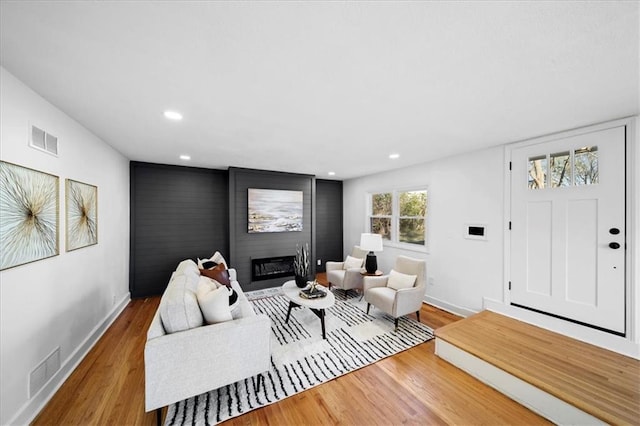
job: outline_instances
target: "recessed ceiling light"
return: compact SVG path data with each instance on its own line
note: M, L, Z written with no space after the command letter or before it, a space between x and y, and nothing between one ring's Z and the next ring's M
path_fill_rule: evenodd
M188 155L180 155L179 159L187 161L191 159L192 158Z
M177 121L182 120L183 116L179 112L168 110L164 112L164 116L168 119L175 120Z
M331 171L329 172L328 173L329 176L334 176L336 173L332 171Z
M399 158L400 155L396 153L392 153L394 154L390 154L389 157L391 159L395 159Z

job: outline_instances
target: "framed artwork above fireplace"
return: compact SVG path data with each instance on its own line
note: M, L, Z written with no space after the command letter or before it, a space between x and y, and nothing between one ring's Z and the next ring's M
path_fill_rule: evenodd
M248 233L291 232L302 231L303 227L303 191L281 190L248 188Z

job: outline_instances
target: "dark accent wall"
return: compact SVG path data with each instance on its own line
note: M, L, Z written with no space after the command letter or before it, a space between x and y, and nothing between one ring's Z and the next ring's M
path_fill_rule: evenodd
M245 291L250 291L282 285L288 278L283 278L251 282L251 258L259 258L294 255L296 248L296 244L308 243L311 253L311 273L315 272L313 259L315 251L314 242L315 229L314 211L315 201L315 176L237 168L229 168L229 199L230 263L237 270L238 280ZM303 191L303 230L298 232L260 233L248 233L247 225L248 217L248 210L247 205L249 188Z
M342 181L324 180L316 179L316 245L315 260L321 260L321 264L315 267L317 272L325 272L325 264L327 260L336 261L343 261L343 190Z
M130 286L131 296L135 298L162 294L177 264L187 258L196 259L210 256L218 249L226 258L229 254L229 230L228 175L227 171L136 162L130 162L131 191Z

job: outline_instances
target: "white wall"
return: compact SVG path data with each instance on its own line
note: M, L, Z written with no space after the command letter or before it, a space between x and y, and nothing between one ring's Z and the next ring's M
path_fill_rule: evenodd
M1 388L0 423L23 424L29 422L128 301L129 245L129 163L127 159L19 81L4 69L0 67L0 113L1 133L0 156L2 160L59 176L60 192L60 252L58 256L5 270L0 272L0 340L1 354L0 384ZM66 177L98 186L98 244L70 252L65 252L65 183ZM60 350L61 368L40 393L29 399L29 373L58 346ZM59 137L59 154L58 158L28 147L29 122Z
M377 255L379 268L384 271L391 269L398 254L427 259L427 276L434 281L434 285L427 285L427 301L444 308L463 315L469 315L482 309L483 297L488 296L502 299L503 280L503 182L504 164L502 147L497 147L390 172L344 181L344 218L344 235L345 253L350 252L352 246L358 244L361 232L365 232L367 192L428 187L428 253L409 251L387 247ZM487 241L464 239L464 226L468 223L481 223L487 225Z
M344 182L344 250L345 256L359 242L360 234L365 232L367 193L396 189L414 189L428 186L428 253L386 247L382 253L376 253L380 270L387 271L392 268L395 257L400 254L427 259L427 275L435 281L435 285L427 285L425 301L463 316L467 316L483 309L489 309L635 358L640 359L640 253L637 243L640 239L640 149L638 145L640 130L636 119L623 120L630 128L627 140L627 162L629 197L627 204L629 265L628 332L626 338L511 306L506 302L507 280L504 275L505 253L505 235L508 219L504 215L505 166L504 146L468 153L403 169L350 180ZM488 241L470 240L463 238L464 223L482 223L487 225Z

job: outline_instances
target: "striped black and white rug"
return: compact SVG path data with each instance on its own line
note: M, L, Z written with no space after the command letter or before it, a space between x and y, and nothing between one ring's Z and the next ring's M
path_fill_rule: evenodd
M336 304L327 311L325 322L327 339L322 339L320 320L307 308L298 308L292 311L290 321L285 324L288 302L284 296L278 295L251 300L255 311L266 314L272 319L272 352L271 369L264 375L264 385L257 391L255 378L250 378L171 405L165 419L165 425L204 425L215 424L285 398L402 351L433 338L433 329L412 319L402 317L395 332L393 318L372 307L370 314L366 314L366 303L355 293L335 289Z

